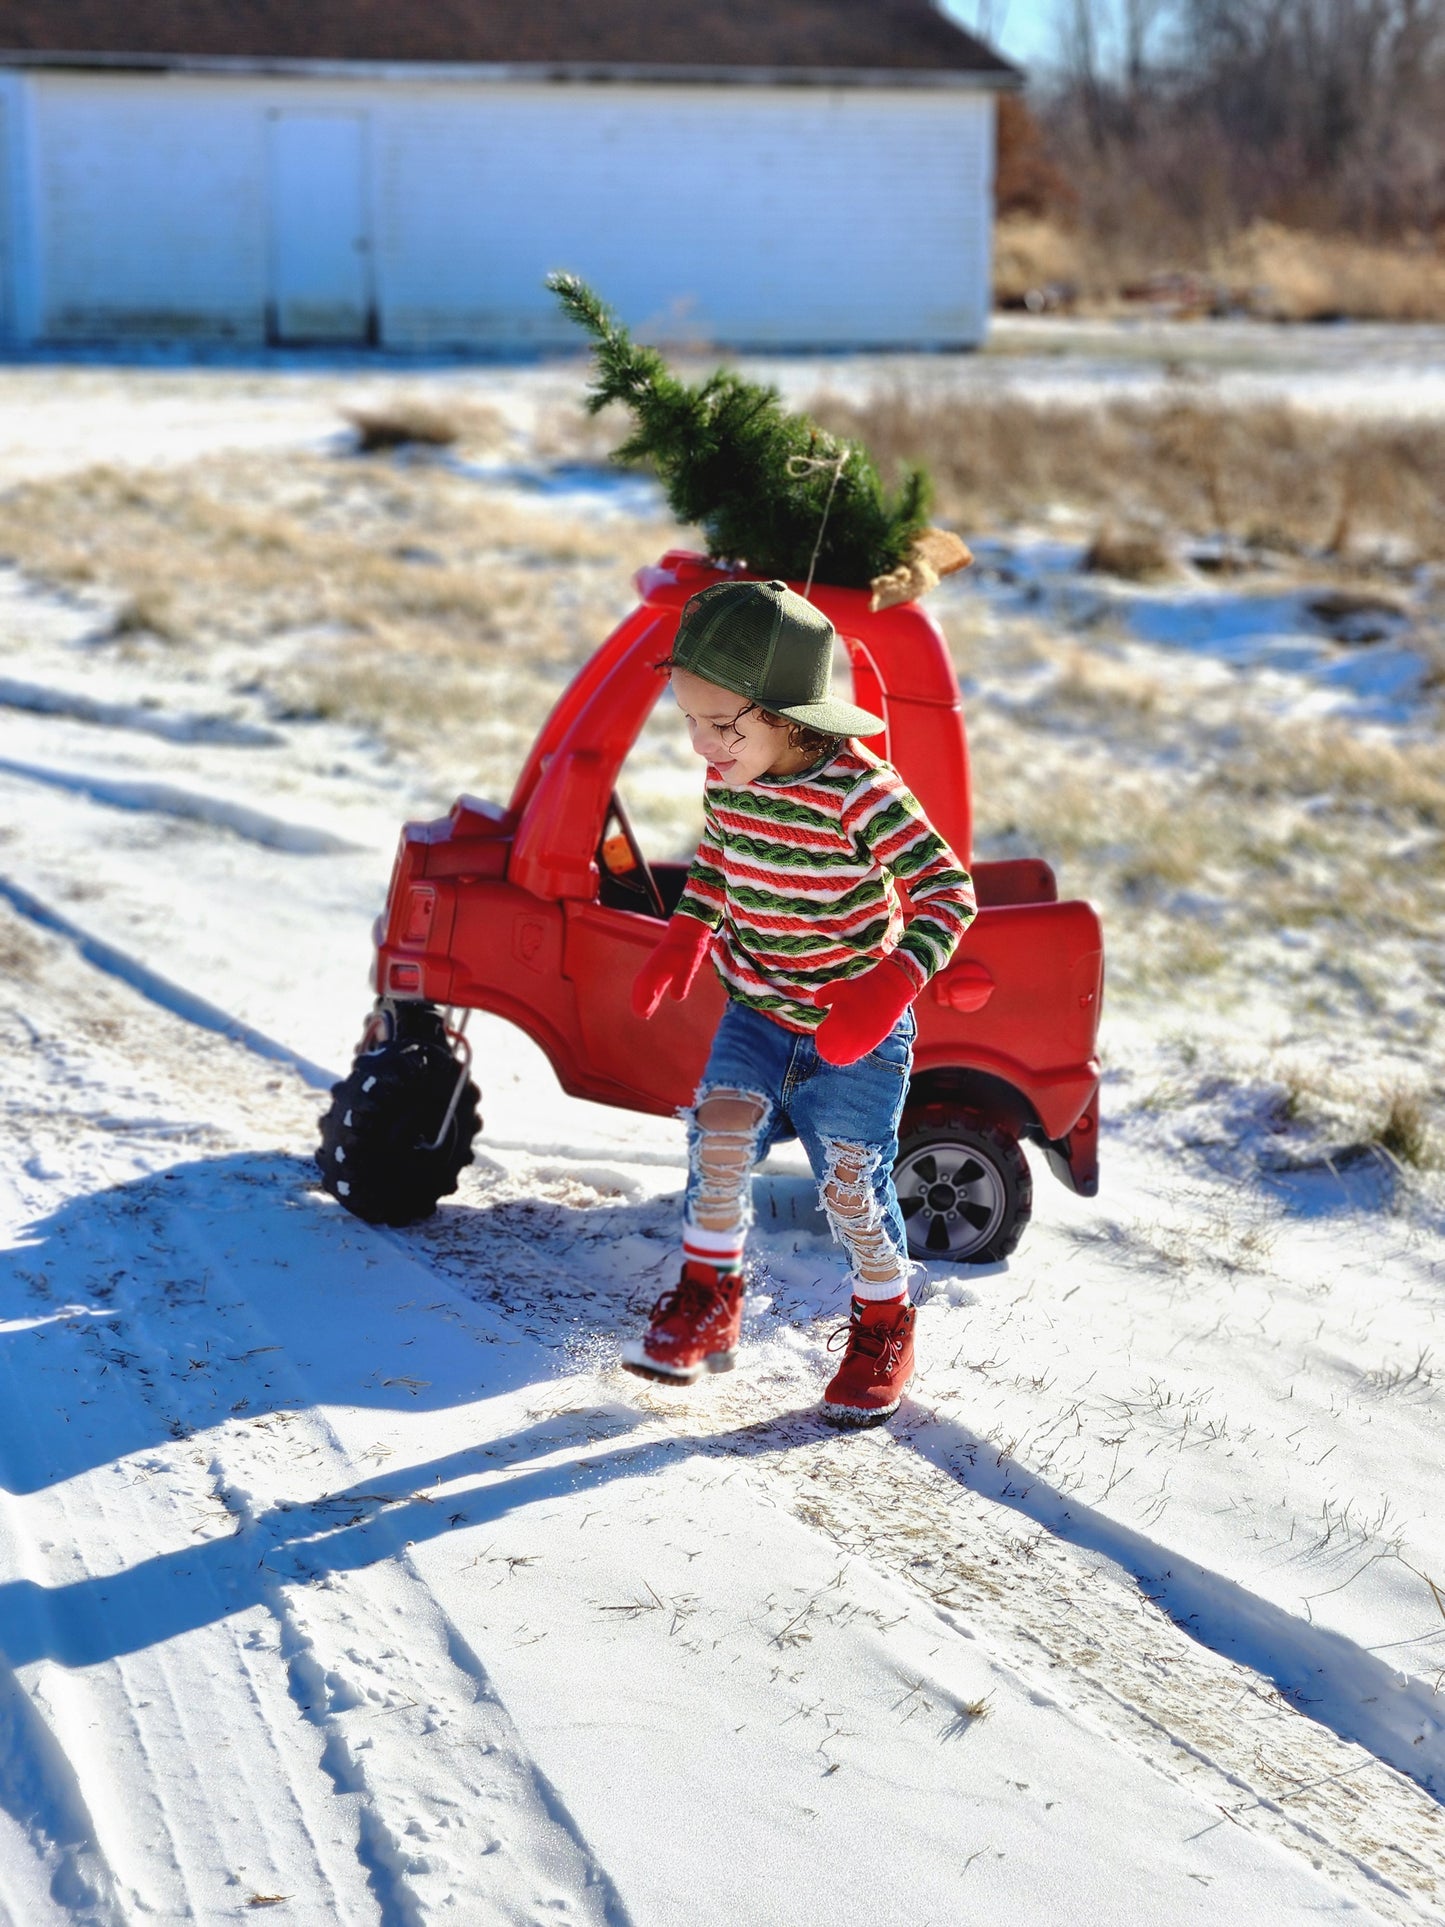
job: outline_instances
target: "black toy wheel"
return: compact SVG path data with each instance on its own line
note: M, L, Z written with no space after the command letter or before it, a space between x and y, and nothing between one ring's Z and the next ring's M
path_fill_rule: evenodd
M480 1125L477 1089L449 1048L438 1017L432 1036L397 1035L359 1053L348 1076L332 1087L333 1103L322 1121L317 1159L324 1188L356 1216L370 1223L402 1227L431 1215L441 1197L456 1191L459 1171L472 1161L472 1144Z
M979 1263L1001 1260L1015 1249L1031 1216L1032 1179L1022 1147L1011 1132L979 1115L939 1104L926 1106L904 1116L894 1177L911 1253L916 1259Z

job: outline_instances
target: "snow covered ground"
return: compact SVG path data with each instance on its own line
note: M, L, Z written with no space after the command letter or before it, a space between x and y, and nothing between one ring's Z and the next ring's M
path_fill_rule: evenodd
M1338 413L1406 419L1445 415L1445 327L1353 323L1285 329L1252 322L1094 321L995 315L985 352L970 356L833 356L826 359L745 357L737 364L753 378L776 382L791 399L803 401L822 387L853 397L883 387L936 395L1021 393L1040 400L1070 401L1177 390L1181 380L1205 380L1222 403L1285 400ZM442 399L476 396L513 426L528 428L549 410L575 408L580 396L582 359L508 366L386 364L371 356L320 374L312 357L278 354L201 368L159 351L123 371L80 352L58 366L0 366L0 482L60 473L94 462L184 462L219 449L246 450L325 444L336 435L338 400L360 405L399 386Z
M314 1190L314 1119L364 1014L368 940L401 818L443 804L457 771L399 756L346 721L285 713L230 653L117 642L103 584L62 594L0 569L0 1216L0 1916L18 1926L277 1917L311 1923L874 1924L1445 1921L1445 1588L1439 1470L1445 1388L1436 1354L1445 1262L1438 1180L1363 1144L1344 1154L1270 1106L1279 1053L1324 1060L1359 1036L1370 962L1343 988L1316 925L1259 930L1238 963L1166 991L1125 953L1109 1027L1102 1195L1081 1202L1036 1169L1036 1220L1008 1265L934 1273L920 1315L921 1374L889 1431L840 1438L814 1416L844 1285L797 1153L777 1153L760 1180L756 1271L739 1373L678 1396L622 1375L617 1350L675 1267L681 1127L567 1099L530 1043L491 1019L475 1026L486 1127L458 1198L411 1232L368 1230ZM1057 739L1056 800L1084 752L1046 704L1066 674L1130 711L1153 800L1231 730L1241 690L1272 725L1323 722L1404 758L1439 726L1406 618L1366 651L1331 640L1300 596L1198 581L1160 594L1083 586L1066 543L1013 539L938 603L969 639L969 698L982 747ZM186 464L220 448L324 449L345 378L22 371L0 381L41 408L0 460L7 481L103 459ZM1438 1076L1439 950L1382 929L1376 1014L1339 1077ZM982 638L1025 620L1041 628L1007 680L987 669ZM582 488L547 499L591 526L647 505ZM1103 636L1086 673L1049 640ZM511 514L527 477L477 476ZM1438 862L1438 837L1399 850L1406 870Z

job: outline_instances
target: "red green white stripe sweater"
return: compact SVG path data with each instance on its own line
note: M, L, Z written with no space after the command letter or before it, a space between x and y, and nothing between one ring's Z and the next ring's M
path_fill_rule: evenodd
M948 962L977 910L971 879L891 766L849 739L832 756L800 773L731 787L710 773L704 792L705 830L677 909L714 927L713 960L731 997L796 1032L814 1031L828 1012L811 1001L817 986L862 974L889 955L921 988ZM906 925L895 884L905 887L914 913Z

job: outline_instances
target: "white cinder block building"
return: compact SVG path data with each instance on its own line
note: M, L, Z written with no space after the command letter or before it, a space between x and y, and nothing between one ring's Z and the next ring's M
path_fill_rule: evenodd
M309 0L282 9L266 0L0 0L0 340L24 346L162 341L516 352L569 339L542 277L566 266L595 282L628 322L655 336L744 348L965 347L983 338L988 309L995 98L1018 74L925 0L531 0Z

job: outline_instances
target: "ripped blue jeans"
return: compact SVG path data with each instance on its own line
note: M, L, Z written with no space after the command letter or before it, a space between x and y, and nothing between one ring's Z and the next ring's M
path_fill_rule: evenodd
M862 1298L889 1299L906 1290L912 1268L891 1171L898 1151L898 1129L911 1071L915 1022L911 1008L877 1048L850 1066L833 1066L820 1057L813 1036L790 1031L743 1005L730 1000L720 1022L688 1121L689 1169L685 1214L688 1226L744 1232L752 1222L751 1171L777 1140L795 1134L807 1153L831 1229L848 1254L854 1294Z

